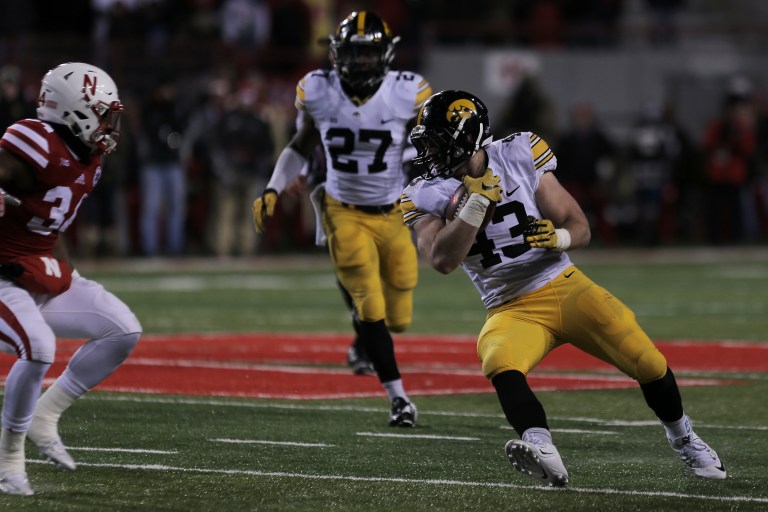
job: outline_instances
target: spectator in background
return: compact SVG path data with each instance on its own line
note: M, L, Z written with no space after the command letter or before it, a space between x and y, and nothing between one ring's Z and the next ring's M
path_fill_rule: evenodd
M708 214L709 242L717 244L742 241L744 235L743 228L746 216L754 212L745 212L743 196L747 191L751 166L756 155L756 136L752 109L750 101L751 87L745 80L735 79L730 85L729 90L723 99L721 115L709 122L706 128L703 146L705 152L708 189Z
M667 225L673 220L670 216L677 192L674 183L675 171L680 162L682 148L675 127L665 120L662 106L659 102L651 101L643 107L637 121L630 131L627 150L627 165L634 181L638 233L641 243L650 246L658 244L664 228L666 237L673 236L673 230Z
M765 90L758 90L753 97L755 112L755 123L756 129L757 151L754 163L754 191L756 206L757 216L759 224L759 233L764 238L768 238L768 98Z
M221 32L222 41L226 44L234 47L255 48L261 48L269 41L271 25L271 13L269 3L263 0L224 0L221 7L221 21L222 25Z
M589 221L590 229L605 243L615 243L614 227L608 222L606 214L606 197L605 184L610 176L615 173L617 149L614 143L603 130L596 120L595 111L589 102L579 102L570 109L570 126L556 143L556 151L565 164L559 172L559 178L562 185L580 204Z
M140 161L138 157L136 123L132 120L140 118L140 113L128 109L121 123L120 151L112 153L103 161L101 178L99 184L81 207L75 225L75 237L71 238L73 253L83 258L118 256L138 253L140 245L140 231L138 223L141 208L139 187L140 175ZM121 95L127 105L139 105L139 100L127 89Z
M680 12L685 8L686 0L644 0L650 14L651 23L649 37L651 44L655 46L671 46L676 45L679 39L679 22Z
M539 80L534 75L528 74L523 77L502 113L491 128L495 134L506 134L528 130L532 130L544 138L552 139L556 131L556 116L553 101L543 90Z
M180 157L185 121L179 112L176 99L176 85L170 77L162 77L153 88L150 97L143 106L142 110L139 152L141 159L141 208L140 223L143 254L150 257L157 256L161 251L159 226L164 225L163 238L166 242L165 252L172 256L180 256L184 251L187 190L186 173Z
M14 58L17 48L23 45L35 27L41 20L36 19L36 7L33 2L7 2L0 2L0 62L7 62ZM64 7L71 7L67 5Z
M309 47L312 31L310 10L302 0L281 0L272 4L272 22L269 54L272 56L270 70L285 76L291 76L302 71L302 67L309 55Z
M676 191L675 195L674 214L676 221L676 235L682 240L699 242L705 239L705 202L704 195L705 183L704 168L700 145L693 141L689 134L679 121L674 108L675 102L670 101L666 104L662 115L664 124L672 130L679 149L679 154L674 171L673 180Z
M141 20L138 0L91 0L93 21L92 35L94 43L94 50L97 63L105 66L117 57L124 58L126 49L125 44L141 30L143 25Z
M189 185L188 201L190 208L188 214L188 247L200 253L208 253L214 250L207 239L210 212L211 188L213 184L211 127L217 125L227 109L227 103L231 101L232 82L226 72L220 72L213 76L203 75L200 81L203 85L202 101L197 106L192 108L181 149L181 160L188 173Z
M270 126L263 118L259 110L259 83L249 83L236 92L231 103L208 133L211 140L211 161L214 180L212 186L212 214L210 218L209 239L216 255L222 257L235 255L248 256L256 252L256 235L248 215L244 215L257 192L264 189L272 171L274 144Z
M21 119L32 118L36 117L36 104L25 97L21 80L21 71L16 65L8 64L0 68L0 130L4 130L13 123Z
M619 23L621 19L624 6L624 0L594 0L587 2L580 0L561 0L563 16L567 30L566 44L570 47L614 47L619 43L621 34Z

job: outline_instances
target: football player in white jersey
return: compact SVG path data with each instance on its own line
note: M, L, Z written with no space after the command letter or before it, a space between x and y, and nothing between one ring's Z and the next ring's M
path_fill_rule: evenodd
M10 207L4 193L0 195L0 348L18 357L7 377L2 408L2 432L0 436L0 493L25 496L33 494L25 469L25 438L29 438L44 457L63 470L74 471L76 466L61 440L58 431L59 417L81 396L112 374L132 351L141 334L141 324L126 305L96 282L80 276L70 267L61 235L73 221L82 203L92 192L101 177L102 157L115 149L119 138L119 120L123 109L115 83L103 69L84 63L66 63L52 69L43 77L36 119L20 119L7 129L0 140L0 187L18 200ZM54 359L57 337L87 340L73 355L61 376L40 396L43 379Z
M402 159L410 127L420 106L431 94L429 83L416 73L389 70L397 40L383 20L373 12L360 11L349 14L329 40L334 69L311 71L297 85L296 103L301 123L297 133L280 155L266 190L253 204L253 217L257 232L263 233L280 195L299 174L317 144L323 145L327 169L324 194L319 200L324 233L338 280L352 298L359 327L358 335L391 402L390 426L415 426L417 410L406 393L396 360L391 332L403 332L412 322L413 290L417 282L417 254L409 230L403 224L398 205L404 179Z
M412 181L402 194L401 207L406 224L416 233L419 252L441 273L448 273L461 265L480 293L488 314L476 344L483 372L495 388L505 417L522 439L509 441L504 448L514 468L548 486L564 486L569 475L554 444L544 409L526 382L526 375L552 350L566 342L611 364L638 382L646 401L662 423L671 446L696 476L723 480L727 474L717 454L695 434L683 407L677 383L663 356L638 324L631 310L572 264L566 251L585 247L591 239L587 219L573 197L560 185L554 174L558 162L546 142L532 132L517 133L491 143L488 110L478 98L464 91L442 91L424 102L410 136L418 151L415 161L429 169L425 175ZM450 197L462 183L470 193L468 200L451 222L445 219ZM491 201L496 204L489 224L481 230Z

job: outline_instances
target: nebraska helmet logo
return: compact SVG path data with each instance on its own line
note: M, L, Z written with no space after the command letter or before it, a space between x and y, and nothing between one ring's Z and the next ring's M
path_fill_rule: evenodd
M83 92L86 96L86 99L89 99L89 94L91 96L95 95L97 84L97 77L85 74L83 76Z
M446 117L448 121L452 123L457 122L461 119L465 119L469 118L476 112L477 108L473 102L468 99L458 99L449 105Z

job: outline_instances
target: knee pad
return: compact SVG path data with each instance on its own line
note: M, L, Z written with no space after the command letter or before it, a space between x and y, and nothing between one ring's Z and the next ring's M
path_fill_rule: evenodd
M387 326L390 332L395 333L402 333L406 331L410 325L410 322L406 324L388 324Z
M370 294L363 297L358 304L358 313L360 321L369 322L377 322L385 319L385 306L383 297L379 294Z
M141 334L139 331L135 333L124 334L107 341L113 346L115 354L122 356L123 360L128 357L137 344Z
M377 270L372 267L370 261L367 266L347 267L337 267L337 276L342 285L351 296L360 320L368 322L376 322L384 319L386 310L382 287Z
M409 290L407 291L399 291L395 290L391 287L387 286L385 290L386 318L386 322L388 327L391 332L402 333L410 327L413 317L413 292Z
M667 362L665 357L657 348L653 347L643 352L637 360L636 375L637 381L642 384L651 382L663 378L667 372Z
M50 364L54 362L56 349L56 336L47 324L41 324L36 326L33 330L28 330L30 353L25 355L22 354L20 357L27 360L41 363Z
M513 364L513 360L507 355L507 349L504 345L492 343L484 343L484 351L477 353L482 363L482 372L489 380L493 380L495 376L503 372L511 371L515 371L526 375L530 369L521 365Z
M515 370L525 375L540 362L555 345L554 335L542 325L529 321L512 310L502 309L490 314L478 338L477 347L477 354L482 364L482 369L485 376L491 379L501 372Z

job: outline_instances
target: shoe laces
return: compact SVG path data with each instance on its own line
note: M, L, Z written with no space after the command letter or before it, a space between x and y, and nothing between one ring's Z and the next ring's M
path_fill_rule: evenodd
M679 458L691 467L695 466L704 467L716 464L719 459L714 451L703 441L696 434L690 434L675 441L673 445L674 449L678 452Z
M397 397L393 399L392 404L392 410L395 412L401 412L410 404L404 398L400 397Z
M63 443L59 438L55 438L44 446L48 451L56 453L67 453L66 448Z
M546 440L535 434L531 434L523 436L522 440L540 448L542 447L551 445L552 443Z

